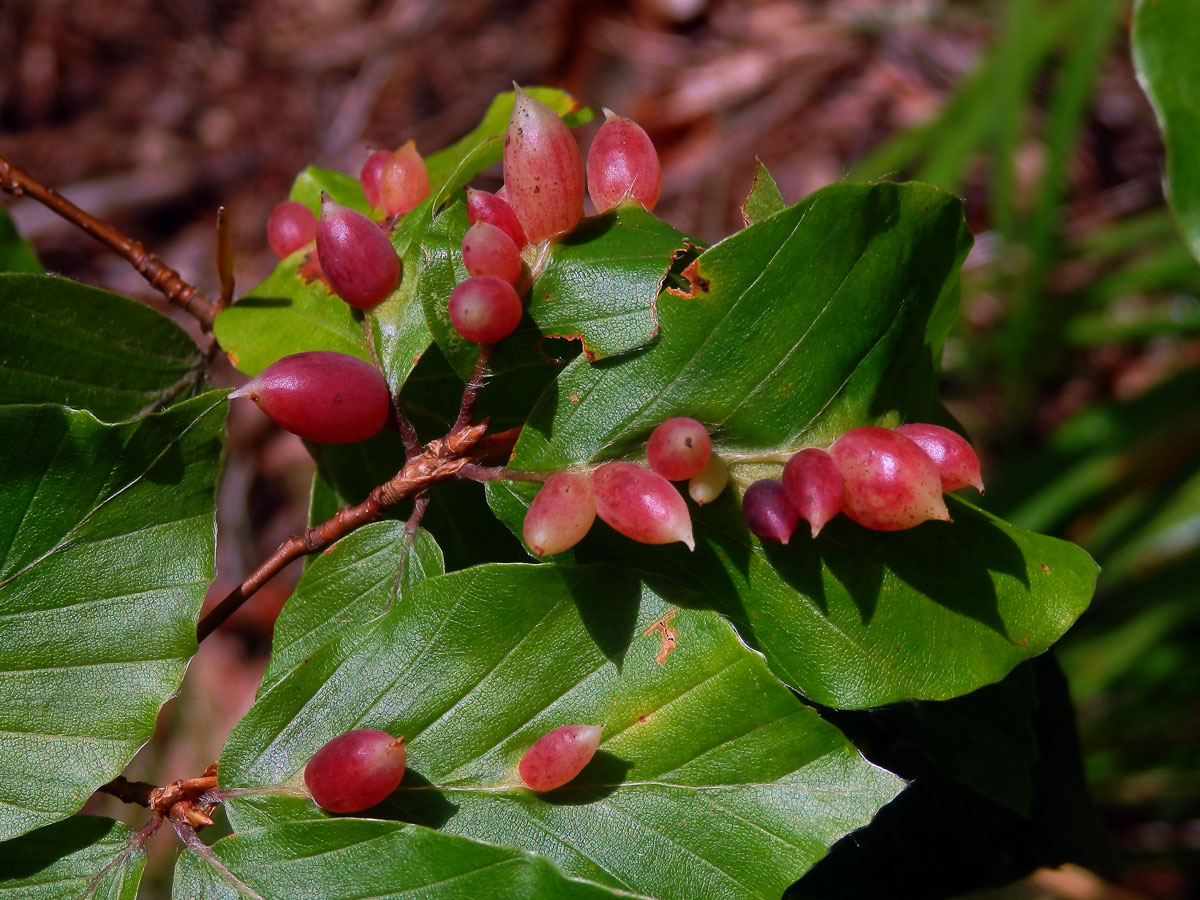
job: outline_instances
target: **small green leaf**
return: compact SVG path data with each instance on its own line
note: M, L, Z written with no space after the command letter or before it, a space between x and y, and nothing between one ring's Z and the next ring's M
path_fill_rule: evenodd
M369 216L372 211L367 202L358 178L347 174L314 166L309 166L296 177L289 195L290 200L304 203L316 216L320 215L322 193L328 193L334 201Z
M42 273L44 269L32 245L21 237L17 231L7 210L0 205L0 273L13 272Z
M198 385L202 355L191 338L169 319L131 299L59 278L40 275L0 274L0 405L20 403L54 403L87 410L104 421L119 421L188 393Z
M300 250L281 262L267 279L218 315L214 327L214 333L222 348L236 367L246 374L255 375L284 356L312 350L326 350L344 353L371 361L359 322L351 307L330 292L323 280L308 281L298 272L308 251Z
M135 900L146 860L145 850L134 844L134 833L129 827L110 819L84 815L77 816L40 828L15 839L0 843L0 895L17 900L62 900L80 898L91 900Z
M638 205L625 205L605 215L585 220L577 229L553 245L547 263L530 291L528 313L544 335L582 339L585 355L592 361L623 353L648 343L658 332L656 300L676 254L688 246L688 238Z
M893 776L866 763L841 734L774 680L758 655L746 650L722 618L706 610L672 608L621 568L489 565L422 581L379 619L347 630L267 688L228 740L220 758L223 787L302 796L301 771L313 753L330 738L354 727L378 727L406 737L410 767L398 791L376 810L448 832L539 853L571 875L663 898L692 898L699 883L714 897L776 897L841 836L865 824L903 785ZM605 731L598 756L570 786L537 796L521 785L515 767L536 737L567 723L602 723ZM231 821L238 830L262 821L253 796L230 802ZM671 653L660 656L666 638L652 627L663 620L676 636ZM318 814L310 804L289 800L291 814L307 820ZM297 589L297 597L310 590L310 570ZM428 864L424 857L409 857L414 869ZM379 607L378 595L358 599Z
M1139 0L1135 5L1132 40L1133 59L1142 86L1154 107L1163 133L1167 159L1167 194L1183 234L1194 256L1200 260L1200 158L1195 151L1200 142L1200 109L1196 101L1200 77L1200 59L1193 50L1200 42L1200 20L1192 3L1163 0Z
M781 211L786 207L786 203L773 177L761 161L757 161L756 169L751 189L742 206L743 219L747 225L761 221Z
M209 393L129 424L105 426L88 413L49 406L0 406L0 434L21 436L0 445L0 611L0 838L8 838L75 813L96 787L114 777L152 733L158 709L175 692L195 646L195 620L214 571L214 503L226 405L222 393Z
M480 897L489 900L636 900L635 896L566 877L543 858L515 849L494 846L397 822L343 818L274 824L223 838L212 849L232 875L264 900L294 900L313 896L314 886L319 886L320 900L397 900L414 897L423 900L461 900ZM247 894L233 885L228 877L189 850L182 853L175 867L174 896L195 900L245 900Z

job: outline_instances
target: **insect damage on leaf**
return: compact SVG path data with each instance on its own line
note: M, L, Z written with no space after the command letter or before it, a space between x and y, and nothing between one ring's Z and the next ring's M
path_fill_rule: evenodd
M656 632L661 633L661 645L656 657L657 664L661 666L665 664L666 660L677 644L677 631L668 624L678 613L678 609L672 609L645 630L642 636L648 636Z
M711 289L711 284L709 280L700 274L700 259L698 258L687 265L681 274L688 284L690 289L686 292L672 287L667 288L667 292L682 299L698 299L699 293L708 293Z

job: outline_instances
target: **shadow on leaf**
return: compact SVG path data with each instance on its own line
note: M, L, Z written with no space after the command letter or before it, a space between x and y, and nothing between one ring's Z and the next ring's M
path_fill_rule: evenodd
M448 800L446 794L417 772L410 768L405 771L401 786L378 808L387 813L389 818L394 818L413 824L436 829L443 827L457 812L459 807Z
M541 799L551 804L564 806L589 804L609 796L621 787L633 765L607 751L599 750L589 763L575 779L560 788L540 794Z

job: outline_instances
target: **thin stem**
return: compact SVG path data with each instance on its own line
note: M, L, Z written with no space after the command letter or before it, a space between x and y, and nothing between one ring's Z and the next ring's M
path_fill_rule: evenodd
M172 825L182 843L188 848L207 862L230 884L241 894L254 900L265 900L262 896L234 875L219 859L213 851L199 839L192 827L182 815L177 815L173 809L170 819Z
M390 592L385 610L389 609L391 604L400 593L402 582L409 565L412 555L416 537L421 521L430 501L429 494L424 494L416 498L413 509L405 525L405 531L400 563Z
M93 897L98 886L113 869L122 864L136 851L141 849L144 844L158 829L164 820L163 816L156 812L145 826L132 835L126 847L115 855L106 865L101 868L75 900L82 900Z
M452 429L451 434L461 431L470 425L473 419L475 406L483 384L486 368L494 345L490 344L480 345L480 351L471 377L465 387L458 417Z
M391 407L395 429L400 436L405 450L406 462L413 460L421 453L421 446L419 436L411 421L402 410L398 402L394 400Z
M157 789L156 785L138 781L130 781L122 776L117 776L115 779L97 788L97 792L109 794L126 803L139 805L147 808L151 807L152 793Z
M555 242L551 239L547 239L538 246L537 256L534 264L530 267L531 271L530 282L536 281L541 274L549 258Z
M66 220L71 222L125 258L133 267L157 291L197 319L205 330L210 330L220 307L146 249L141 243L125 235L112 226L100 221L33 177L12 165L5 157L0 156L0 188L15 196L28 195Z
M291 562L306 555L322 551L347 534L378 519L384 511L404 499L418 496L435 483L455 479L462 468L468 464L506 458L519 432L517 428L483 440L484 424L465 427L429 444L420 455L408 462L396 476L376 488L359 504L345 507L327 521L288 538L236 588L202 619L197 628L197 641L203 641L261 587Z

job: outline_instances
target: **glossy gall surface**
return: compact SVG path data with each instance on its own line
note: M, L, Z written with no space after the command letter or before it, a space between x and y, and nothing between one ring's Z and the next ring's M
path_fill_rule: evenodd
M593 757L600 742L602 726L586 725L567 725L553 730L537 740L523 756L518 766L521 779L532 791L542 792L553 790L564 785L576 777Z
M597 133L589 149L586 165L587 182L589 194L598 213L602 213L622 202L636 202L648 210L653 209L659 197L662 181L660 160L650 138L636 122L613 114L606 109L606 120Z
M376 367L358 358L330 351L310 351L285 357L267 368L232 396L248 396L274 422L290 432L317 443L336 444L364 440L378 433L386 424L390 409L390 395L384 378Z
M593 471L592 482L598 516L618 532L638 542L657 545L681 541L694 550L693 530L686 502L670 482L650 469L627 462L612 462L601 465Z
M846 432L830 447L830 452L844 479L844 511L851 519L868 528L885 531L908 529L929 520L949 521L950 517L942 496L941 480L935 465L922 449L906 437L892 430L865 425Z
M525 542L535 555L542 557L562 552L578 543L588 532L596 518L596 506L590 478L584 474L564 472L553 476L544 483L526 513L523 525L523 535Z
M406 756L404 737L394 738L382 730L362 729L345 733L326 743L309 761L304 772L305 784L317 805L330 812L353 814L379 804L399 786L405 770Z
M792 505L802 519L810 524L811 534L814 539L825 524L842 510L844 499L844 481L841 473L833 459L828 453L816 448L808 448L795 453L785 466L782 482Z
M324 276L334 293L351 306L361 309L371 308L386 299L398 285L401 271L400 261L388 236L378 225L362 214L338 204L325 196L322 203L322 214L317 226L316 241L317 256Z

